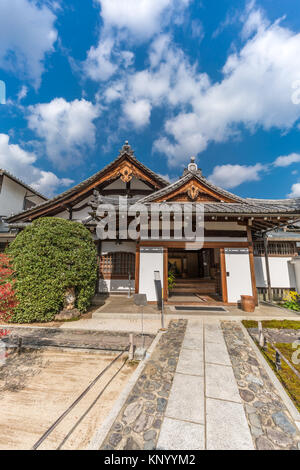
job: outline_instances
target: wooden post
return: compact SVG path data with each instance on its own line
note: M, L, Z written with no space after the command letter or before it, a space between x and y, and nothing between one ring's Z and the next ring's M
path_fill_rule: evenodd
M163 251L163 294L162 296L164 302L168 300L168 248L164 246Z
M140 262L140 248L137 244L136 250L135 267L135 293L139 293L139 280Z
M266 270L267 280L268 294L268 298L271 303L273 299L272 292L271 284L270 271L269 263L268 250L268 241L267 234L264 234L264 248L265 260Z
M227 303L228 301L227 282L226 263L225 256L225 251L224 247L222 248L220 248L220 259L221 277L222 295L222 299L224 303Z
M256 307L258 304L258 297L256 285L255 266L254 262L253 245L252 235L250 227L247 227L247 235L249 243L249 256L250 272L251 276L252 292Z
M133 337L134 339L132 332L129 336L129 360L132 361L134 357L134 341Z

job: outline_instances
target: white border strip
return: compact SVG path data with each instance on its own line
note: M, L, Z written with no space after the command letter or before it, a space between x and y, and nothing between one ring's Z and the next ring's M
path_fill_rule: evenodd
M147 352L146 358L142 361L140 363L130 378L125 387L121 392L108 415L98 429L97 429L86 448L86 450L99 450L101 446L112 426L115 420L116 420L130 393L137 381L140 375L146 364L150 358L160 339L164 332L159 331Z
M283 401L286 407L290 413L300 431L300 414L278 378L264 357L259 349L248 331L242 323L241 324L242 329L246 337L253 348L259 361L266 371L270 379Z

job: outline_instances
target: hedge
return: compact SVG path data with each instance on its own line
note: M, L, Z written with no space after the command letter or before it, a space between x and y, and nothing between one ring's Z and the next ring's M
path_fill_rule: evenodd
M47 322L53 320L54 316L62 309L64 296L67 288L74 287L76 294L76 306L80 312L85 312L90 304L94 293L97 276L97 259L96 248L90 232L82 224L58 218L42 218L35 221L21 232L17 236L7 249L7 254L11 257L15 274L15 288L18 304L14 311L12 322L22 323L37 322Z

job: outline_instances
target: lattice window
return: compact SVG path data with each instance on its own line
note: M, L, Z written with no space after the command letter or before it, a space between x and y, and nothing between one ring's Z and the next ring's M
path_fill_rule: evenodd
M100 261L100 273L104 278L115 277L119 276L128 278L129 272L132 279L134 279L135 271L135 256L133 253L123 252L111 252L101 256Z
M268 254L271 256L292 256L296 253L297 253L296 243L294 242L275 242L269 241L268 246ZM264 256L264 243L262 242L254 242L254 255L257 256Z

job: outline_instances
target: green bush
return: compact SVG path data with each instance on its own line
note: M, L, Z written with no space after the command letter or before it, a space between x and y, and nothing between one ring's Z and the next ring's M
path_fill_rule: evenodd
M18 303L11 321L20 323L33 322L45 322L53 320L54 316L62 309L63 305L64 294L67 288L74 287L76 292L76 307L82 312L86 311L90 303L95 290L95 285L97 277L97 258L95 245L89 231L79 223L53 217L51 218L42 218L35 221L18 234L16 238L9 246L7 253L11 256L16 278L15 287Z

